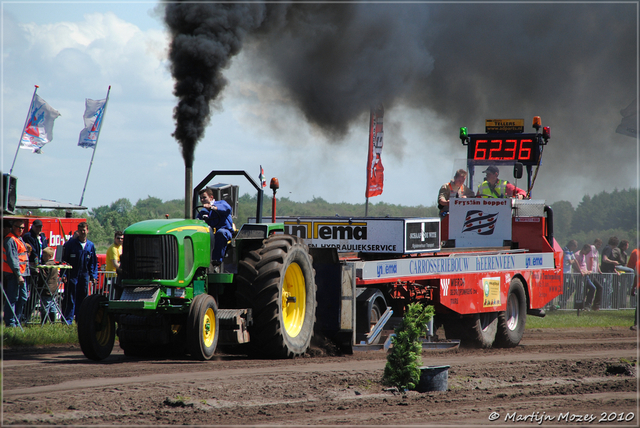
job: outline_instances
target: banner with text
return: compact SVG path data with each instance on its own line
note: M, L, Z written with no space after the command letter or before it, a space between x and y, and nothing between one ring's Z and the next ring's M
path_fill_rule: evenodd
M381 194L383 190L384 172L384 168L381 161L381 154L383 146L383 123L384 109L381 104L375 109L371 108L370 119L369 146L368 150L367 173L367 182L365 196L367 198Z
M511 228L512 224L511 215L511 199L481 198L456 198L450 206L449 217L449 239L455 239L457 247L502 247L505 241L511 240Z

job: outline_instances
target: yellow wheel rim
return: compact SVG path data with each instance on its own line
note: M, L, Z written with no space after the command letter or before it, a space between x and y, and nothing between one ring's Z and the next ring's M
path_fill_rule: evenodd
M282 290L282 313L285 330L290 337L296 337L302 329L306 311L306 287L304 275L300 267L297 263L291 263L288 267L285 274Z
M213 308L209 307L205 313L203 318L202 339L206 348L211 347L214 341L215 335L215 329L216 325L215 314Z
M101 346L105 346L109 342L110 334L110 326L108 316L104 308L101 308L97 311L95 320L96 328L95 334L96 336L96 342Z

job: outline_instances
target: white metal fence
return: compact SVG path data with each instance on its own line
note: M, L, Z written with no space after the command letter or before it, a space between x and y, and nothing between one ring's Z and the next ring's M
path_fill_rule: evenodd
M636 309L637 297L630 294L635 286L633 273L607 273L605 274L592 274L592 278L596 279L603 287L601 304L600 309ZM580 274L564 274L563 294L552 300L546 307L546 309L576 309L576 303L580 303L584 302L586 290L586 277Z
M23 311L21 324L37 324L42 325L48 322L59 322L64 320L62 312L63 306L64 283L60 277L58 284L58 290L54 295L50 296L45 291L42 285L39 286L35 281L30 282L28 289L28 299ZM116 280L117 276L115 272L99 271L97 281L88 288L88 295L97 294L101 294L109 298Z

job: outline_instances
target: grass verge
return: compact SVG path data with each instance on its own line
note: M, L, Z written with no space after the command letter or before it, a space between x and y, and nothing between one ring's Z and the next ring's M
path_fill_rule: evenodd
M629 328L633 323L635 309L624 309L620 310L602 310L594 312L592 311L580 311L579 317L576 310L559 310L547 312L547 315L543 318L531 316L527 316L526 329L541 328L576 328L599 327L625 327Z
M45 324L44 326L36 325L27 325L23 326L24 332L18 327L6 327L2 325L1 330L3 347L38 346L42 345L63 344L78 344L78 339L77 326L74 324L70 326L62 323L56 323L54 324Z

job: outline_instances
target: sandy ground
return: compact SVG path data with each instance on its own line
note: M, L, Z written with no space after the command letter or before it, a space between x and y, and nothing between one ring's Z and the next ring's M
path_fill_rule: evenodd
M187 359L135 359L125 357L117 345L111 357L99 363L86 360L78 347L4 350L3 368L2 425L217 425L485 425L508 426L541 425L584 426L638 426L638 381L635 366L627 363L638 361L637 334L627 328L547 329L527 330L520 346L513 349L472 350L468 349L423 351L424 365L449 365L448 391L401 394L380 384L387 354L383 351L357 352L353 355L338 356L326 349L314 348L306 358L279 361L251 360L244 356L217 354L212 361L200 362Z

